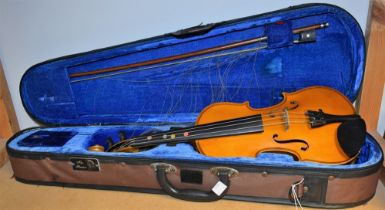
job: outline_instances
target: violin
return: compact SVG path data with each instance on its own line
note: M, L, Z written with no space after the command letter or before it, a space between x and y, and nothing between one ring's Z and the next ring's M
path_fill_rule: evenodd
M106 152L137 152L150 147L165 143L194 142L197 150L204 155L215 157L255 157L262 153L283 153L291 155L295 160L329 164L344 164L352 162L358 155L362 146L365 142L366 128L364 120L358 115L350 101L341 93L329 87L316 86L289 93L283 92L283 101L271 107L253 109L248 102L239 103L222 102L211 104L202 111L196 121L195 126L182 128L153 134L140 135L130 139L125 139L109 147ZM97 151L105 151L101 145L93 145L88 150Z

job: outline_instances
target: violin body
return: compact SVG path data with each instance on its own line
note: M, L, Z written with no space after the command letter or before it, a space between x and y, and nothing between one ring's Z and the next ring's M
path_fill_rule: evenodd
M336 90L326 87L316 86L307 88L291 93L283 93L284 98L282 102L271 107L256 109L251 108L248 102L240 104L223 102L210 105L201 112L196 122L197 125L227 120L253 115L260 114L263 124L263 132L206 139L201 139L196 141L196 145L199 152L207 156L222 157L234 157L238 156L247 157L255 157L262 152L285 153L291 154L300 161L308 161L320 163L337 164L344 164L352 161L356 155L347 155L342 147L337 132L341 123L330 123L317 127L312 127L306 113L310 110L321 110L325 113L329 113L335 115L344 115L351 116L355 114L355 109L347 98ZM361 130L358 135L362 138L362 132L365 132L365 125L361 118L358 123ZM278 113L286 109L287 116ZM363 144L363 140L359 139L359 145ZM344 142L346 145L350 142ZM347 139L343 141L351 141Z

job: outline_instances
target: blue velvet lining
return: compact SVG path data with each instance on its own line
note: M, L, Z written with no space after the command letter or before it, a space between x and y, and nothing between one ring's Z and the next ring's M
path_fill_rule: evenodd
M315 5L261 16L248 18L235 22L223 24L213 29L207 34L181 39L170 36L164 36L97 51L61 58L34 66L25 73L20 86L24 106L33 117L41 122L59 125L114 124L126 124L136 122L173 123L193 122L201 110L211 103L224 101L239 102L249 101L254 108L270 106L279 102L282 98L280 94L284 91L288 92L315 85L330 86L340 91L353 101L357 95L361 83L364 66L364 43L361 31L355 20L343 10L336 7L324 5ZM259 43L215 53L221 56L147 69L132 69L120 71L117 75L76 82L79 79L90 79L91 76L70 79L69 74L103 68L116 66L175 55L257 37L268 35L269 43ZM317 30L317 42L293 45L292 40L299 37L290 33L292 29L328 21L330 27ZM267 46L267 48L257 51L251 49ZM282 20L285 24L276 24Z
M266 153L262 154L255 158L238 157L230 158L218 158L210 157L200 154L194 150L192 146L188 144L182 143L175 146L160 145L152 149L137 153L119 153L93 152L87 151L88 146L98 143L104 145L107 137L111 137L115 141L119 140L118 131L125 131L128 138L146 131L150 128L160 130L169 130L169 126L148 127L144 126L132 127L107 126L105 127L90 126L86 127L80 127L46 128L29 131L19 136L9 143L9 148L25 152L45 152L55 154L65 154L70 157L76 157L76 155L102 156L117 157L140 158L153 159L156 161L160 159L165 160L175 160L196 161L220 164L233 164L244 165L267 166L301 167L320 168L346 169L351 168L359 168L373 165L381 161L382 155L381 149L377 145L372 137L368 135L364 147L363 147L356 163L347 165L335 165L319 164L315 163L294 161L292 157L287 155ZM41 130L46 131L65 131L75 132L79 133L71 139L62 147L29 147L19 146L18 143L28 136Z

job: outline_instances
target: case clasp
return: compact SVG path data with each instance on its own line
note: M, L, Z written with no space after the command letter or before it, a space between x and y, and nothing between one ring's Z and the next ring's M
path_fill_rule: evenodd
M100 165L98 159L94 158L71 158L70 160L73 167L73 170L90 171L100 171Z

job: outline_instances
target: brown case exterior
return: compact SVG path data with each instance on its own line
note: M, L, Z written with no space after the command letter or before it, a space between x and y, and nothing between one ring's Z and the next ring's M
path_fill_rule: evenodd
M8 147L11 162L15 178L24 183L60 186L132 191L139 192L168 194L179 199L194 201L214 201L222 198L227 199L285 204L294 204L291 191L294 184L299 183L295 190L303 206L330 208L344 208L362 204L371 199L374 195L381 171L381 163L365 168L350 170L329 170L320 169L316 171L304 168L264 167L230 165L220 166L213 164L184 161L177 162L161 160L157 161L144 159L78 156L74 157L27 153L13 150ZM229 179L228 182L222 180L228 187L220 197L216 195L211 191L218 181L220 171L227 171L224 177Z

